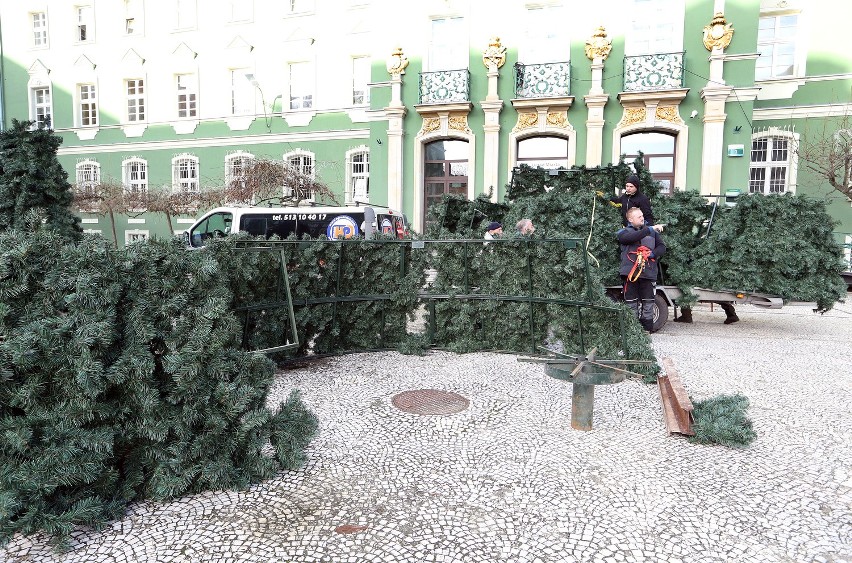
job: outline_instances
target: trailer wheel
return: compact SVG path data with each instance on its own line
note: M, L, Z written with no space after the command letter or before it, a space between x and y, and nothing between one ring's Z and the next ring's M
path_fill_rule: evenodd
M666 324L669 315L668 304L665 298L658 293L655 297L653 320L653 331L655 332L661 329Z

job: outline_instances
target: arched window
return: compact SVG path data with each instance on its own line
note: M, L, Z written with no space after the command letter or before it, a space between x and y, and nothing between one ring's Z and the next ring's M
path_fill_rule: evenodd
M101 178L100 171L100 164L93 160L86 159L81 161L76 164L75 174L77 187L80 192L85 195L96 195L98 186L100 185Z
M190 193L195 193L199 191L199 159L194 156L186 154L181 154L172 159L172 184L175 191Z
M671 194L674 186L676 159L676 136L668 133L656 132L641 132L624 136L621 140L621 153L625 155L628 164L638 157L641 151L643 155L643 162L645 167L651 174L654 180L661 184L660 194Z
M306 181L308 179L313 180L315 177L315 157L314 153L300 149L284 154L283 159L286 164L301 174ZM294 186L284 186L284 196L289 197L293 196L295 190L302 190L308 192L305 197L299 197L304 200L311 201L315 200L315 193L303 186Z
M122 161L122 182L126 192L139 195L146 194L148 185L148 166L146 160L137 157L133 157Z
M424 223L430 207L435 204L440 202L445 194L451 194L467 196L468 192L468 142L460 140L439 140L425 144L424 165Z
M255 158L253 154L243 151L240 151L227 155L225 159L225 182L227 187L236 182L244 183L245 173L247 167L251 165Z
M554 136L537 136L518 141L518 150L517 165L526 164L532 167L547 169L562 169L569 168L568 147L569 143L568 139Z
M364 145L347 152L346 156L347 168L347 187L345 197L345 202L369 202L369 151Z
M750 156L749 183L749 192L766 194L790 192L795 194L795 179L796 173L794 144L796 139L794 132L770 129L764 132L753 135Z

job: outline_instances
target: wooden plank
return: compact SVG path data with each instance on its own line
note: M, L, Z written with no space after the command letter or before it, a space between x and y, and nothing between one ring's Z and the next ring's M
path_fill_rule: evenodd
M664 412L664 420L669 434L676 433L687 435L695 435L692 426L694 421L693 414L693 406L671 358L663 358L663 364L665 371L665 375L658 377L658 385Z

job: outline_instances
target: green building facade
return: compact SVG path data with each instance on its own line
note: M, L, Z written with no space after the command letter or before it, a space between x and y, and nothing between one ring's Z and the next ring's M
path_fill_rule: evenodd
M585 5L563 1L493 3L482 0L430 0L410 5L381 0L262 0L204 3L199 0L35 1L0 6L2 41L2 124L30 118L50 126L64 139L58 156L78 190L95 191L109 181L131 190L205 190L236 179L250 158L281 159L326 183L342 203L367 202L403 210L417 232L424 227L426 209L446 192L503 199L513 168L523 163L555 169L605 165L642 152L651 173L669 190L693 190L711 198L738 190L740 194L792 192L826 200L841 243L852 241L851 201L808 165L820 140L842 138L852 127L852 51L843 26L852 16L852 6L824 1L623 0ZM197 214L112 213L81 213L85 228L124 243L150 236L170 236L184 230Z

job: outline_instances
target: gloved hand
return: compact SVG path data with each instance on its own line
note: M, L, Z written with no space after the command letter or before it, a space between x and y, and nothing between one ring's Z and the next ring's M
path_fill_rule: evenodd
M609 204L614 207L619 208L623 207L621 206L623 205L619 202L614 202L610 201Z
M601 191L596 191L595 193L598 197L602 197L603 198L605 194Z

